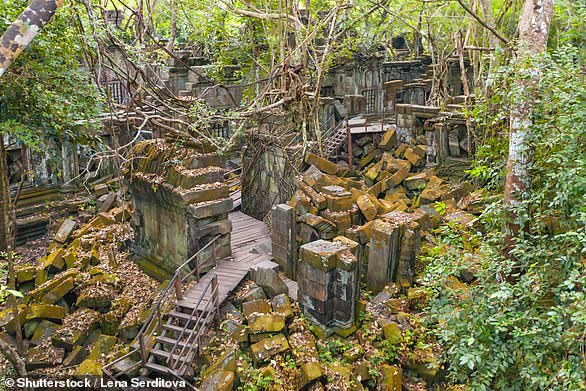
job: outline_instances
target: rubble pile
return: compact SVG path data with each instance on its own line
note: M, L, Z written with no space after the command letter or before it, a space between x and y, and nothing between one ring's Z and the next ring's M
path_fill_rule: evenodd
M433 169L425 166L427 145L421 137L409 144L398 142L395 129L388 129L376 145L371 142L355 149L355 156L361 157L356 169L344 164L336 164L309 152L304 160L311 166L302 174L294 179L298 188L288 205L295 210L296 248L319 239L331 240L340 235L359 244L357 254L362 272L369 289L379 293L388 282L397 282L405 289L413 284L415 257L423 234L439 224L440 218L466 225L474 224L478 209L462 200L474 189L468 181L452 185L435 175ZM361 144L362 137L356 141ZM436 208L440 202L442 207Z
M133 237L129 222L131 211L126 205L100 212L88 223L75 231L76 221L65 220L56 234L47 254L34 265L21 265L16 268L17 289L25 295L19 307L20 322L27 349L26 362L27 370L54 375L82 377L90 375L101 376L101 367L115 355L125 353L126 345L132 342L149 313L160 289L158 282L144 274L132 260L125 249ZM10 308L0 312L0 325L14 336L16 323Z

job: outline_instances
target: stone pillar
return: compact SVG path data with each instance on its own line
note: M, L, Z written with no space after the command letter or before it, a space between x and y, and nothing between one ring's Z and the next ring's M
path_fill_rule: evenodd
M396 120L396 127L397 133L399 137L399 141L405 143L409 143L413 137L415 133L416 122L416 118L413 112L412 106L409 104L395 104Z
M372 228L370 245L368 256L367 287L377 294L390 282L397 282L402 288L412 287L417 253L420 243L420 225L416 220L422 220L421 214L411 214L398 211L394 211L381 216L381 220L375 220Z
M336 242L318 240L300 247L300 260L298 274L299 294L299 302L306 317L313 323L321 337L325 337L335 333L346 337L355 330L356 304L359 294L359 279L358 260L352 252L356 251L358 244L349 240Z
M401 227L397 225L376 219L373 224L371 233L370 246L368 257L367 287L375 293L379 292L384 288L388 282L392 281L397 269L400 253L400 249Z
M295 237L296 232L295 209L285 204L280 204L272 208L272 222L271 226L272 254L276 263L280 266L281 270L291 279L296 280L297 268L296 238Z

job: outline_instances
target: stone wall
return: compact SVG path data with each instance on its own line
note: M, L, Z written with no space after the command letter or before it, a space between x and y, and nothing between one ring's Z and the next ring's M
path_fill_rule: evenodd
M224 182L223 159L213 152L212 148L202 143L194 145L182 145L162 139L156 139L142 142L136 145L131 154L134 164L125 174L134 208L131 224L135 233L134 251L143 269L152 275L161 278L167 274L171 274L190 257L201 249L217 235L221 237L217 243L216 254L218 258L230 256L230 241L231 223L228 219L228 213L232 208L232 201L229 197L229 188Z

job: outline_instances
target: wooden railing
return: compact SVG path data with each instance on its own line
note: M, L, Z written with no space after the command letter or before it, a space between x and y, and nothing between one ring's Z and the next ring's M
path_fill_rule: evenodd
M149 358L150 351L156 342L154 338L162 333L163 318L175 305L177 301L183 299L183 286L193 278L199 282L201 271L201 256L209 253L213 261L213 266L217 264L216 253L216 242L222 236L218 235L180 266L176 270L168 285L161 295L136 337L135 341L138 341L138 346L123 356L113 361L102 368L103 374L112 380L116 380L121 376L126 375L136 369L145 366ZM219 301L217 277L214 275L212 279L198 300L198 304L202 301L211 285L211 297L215 299L214 306L208 309L212 317L219 317ZM141 359L135 364L116 374L112 373L112 367L125 359L135 357L138 353ZM186 334L189 340L199 341L205 330L204 326L208 326L210 322L202 323L197 327L198 322L196 317L196 326L190 335ZM177 369L185 369L170 365L168 373L184 381ZM195 260L195 266L189 271L189 265ZM182 334L186 333L189 323L187 323ZM193 311L190 320L195 316ZM197 334L194 339L192 334ZM177 343L172 352L176 349Z
M185 324L183 329L177 338L177 340L170 352L167 362L167 366L178 373L184 373L187 365L191 365L189 359L196 345L198 349L198 353L201 353L202 341L205 332L212 321L219 319L219 294L217 277L215 274L210 281L209 281L192 311L189 318ZM205 300L205 306L201 306L203 300L209 291L209 300ZM176 358L174 357L180 343L183 345ZM189 328L192 322L194 322L193 329Z
M335 124L330 128L325 131L322 135L322 147L323 153L327 158L334 152L339 149L343 142L342 138L338 134L340 130L346 127L348 133L350 130L348 124L348 118L346 115L339 123ZM345 136L347 139L347 134Z

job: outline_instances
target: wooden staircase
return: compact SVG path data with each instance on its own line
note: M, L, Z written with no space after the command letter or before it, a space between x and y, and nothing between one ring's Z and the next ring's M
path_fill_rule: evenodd
M170 282L155 305L145 323L139 332L134 343L135 348L125 355L113 361L102 368L105 378L116 381L129 378L131 373L138 369L141 379L146 381L161 378L184 381L185 386L180 389L197 390L187 379L193 376L193 360L204 346L210 329L215 321L219 320L220 292L217 274L210 272L200 279L200 264L209 262L210 253L215 266L222 261L215 258L215 245L220 236L216 237L177 269ZM115 366L125 360L135 360L137 355L140 359L136 363L120 371L114 371ZM194 286L187 289L183 288L195 281ZM190 264L196 264L191 271ZM204 253L209 258L203 258Z
M322 129L328 124L332 124L323 132L322 139L324 140L322 144L322 156L328 158L332 156L341 146L345 142L347 141L348 133L348 123L347 118L345 118L337 124L335 123L333 115L322 124Z
M219 307L246 277L253 266L273 257L256 250L257 246L270 239L270 233L264 223L238 211L233 211L228 215L233 225L231 241L232 258L215 260L215 244L219 236L215 238L191 258L178 268L171 281L155 305L133 344L133 349L127 354L113 361L102 368L104 380L128 380L137 374L141 380L150 381L161 378L185 382L185 387L170 389L187 390L197 390L191 384L194 359L205 345L219 316ZM213 261L213 268L204 275L200 276L200 265L210 265L210 256ZM193 271L188 265L194 265Z

